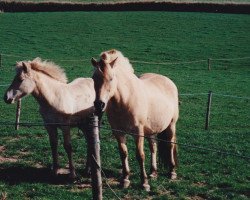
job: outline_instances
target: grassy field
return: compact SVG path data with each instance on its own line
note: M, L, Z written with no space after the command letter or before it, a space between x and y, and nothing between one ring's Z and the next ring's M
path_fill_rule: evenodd
M221 150L233 154L250 156L250 149L249 122L250 104L249 100L250 94L250 59L236 59L250 56L250 40L249 36L250 26L250 15L215 14L201 13L145 12L59 12L57 13L0 13L0 52L2 56L2 65L0 69L0 94L2 95L14 75L14 65L16 61L32 59L37 56L54 61L65 69L70 81L79 76L91 77L92 68L89 60L92 56L97 57L101 51L113 48L119 49L131 60L136 61L155 62L151 65L134 62L133 65L137 74L145 72L156 72L170 77L177 85L181 94L180 117L177 127L177 133L179 145L179 157L178 180L171 182L165 177L165 171L161 170L159 179L150 181L152 189L148 194L140 189L139 178L139 168L135 158L134 143L132 138L128 135L128 144L132 174L131 179L132 187L126 190L120 189L118 183L121 166L116 142L107 129L101 130L101 143L102 167L107 177L107 181L121 199L250 199L250 161L236 156L216 153L188 147L184 144L206 148L213 150ZM56 180L51 177L49 169L51 162L48 138L45 130L41 127L21 127L20 131L15 131L13 126L8 126L1 123L0 128L0 195L5 196L10 199L91 199L90 179L82 175L85 159L86 145L81 133L75 128L72 135L75 161L79 178L77 183L71 184L63 174ZM38 112L37 104L31 96L22 100L21 122L41 122ZM15 105L7 105L0 101L0 112L1 122L15 122ZM210 90L214 92L212 104L211 119L209 131L204 130L207 97L206 93ZM104 178L104 199L117 199L106 184ZM66 169L67 160L60 140L59 156L62 161L61 166ZM215 59L211 61L211 71L207 70L207 58ZM147 168L149 171L149 157L147 156ZM233 59L231 60L214 60L216 59ZM166 63L166 65L160 65L155 63ZM148 148L146 144L146 151L148 156Z

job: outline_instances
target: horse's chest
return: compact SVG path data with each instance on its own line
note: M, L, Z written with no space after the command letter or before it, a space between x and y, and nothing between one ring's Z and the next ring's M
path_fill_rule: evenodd
M121 109L111 109L113 110L108 110L107 113L108 119L110 124L112 128L121 129L119 130L129 131L134 130L135 126L135 119L133 115L129 112L127 110Z

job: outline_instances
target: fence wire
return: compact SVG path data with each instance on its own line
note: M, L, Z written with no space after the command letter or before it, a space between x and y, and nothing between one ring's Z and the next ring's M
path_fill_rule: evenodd
M241 60L250 59L250 58L248 55L247 57L229 58L211 58L198 60L188 61L170 62L152 62L136 60L130 60L130 62L135 63L148 64L165 65L173 65L195 63L207 62L208 60L208 59L212 61L228 61ZM90 59L46 59L44 60L48 60L65 61L72 62L76 61L77 62L86 61L90 61ZM23 57L30 58L35 56L24 56L12 54L9 54L1 53L1 56L12 57L16 57L23 58Z
M178 145L183 146L188 148L197 149L203 151L208 151L220 154L229 155L245 159L250 160L250 157L236 153L226 152L225 150L217 149L213 148L213 149L201 146L199 146L183 143L167 141L162 139L154 138L155 141L169 143ZM54 123L43 123L25 122L20 123L6 122L0 122L0 125L11 126L13 126L17 124L20 126L28 127L29 128L33 126L49 126L53 125L58 126L76 126L81 124L76 124ZM136 137L142 137L148 139L152 139L151 137L143 135L139 135L135 133L127 131L120 130L118 129L114 129L103 126L100 126L97 128L102 129L103 129L114 132L118 132L124 134L130 135Z

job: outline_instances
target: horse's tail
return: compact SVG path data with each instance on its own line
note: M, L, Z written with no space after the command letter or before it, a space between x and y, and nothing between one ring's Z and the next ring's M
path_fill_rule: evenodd
M176 142L177 141L171 142L172 135L167 132L169 131L166 130L157 135L158 141L158 153L159 165L165 169L166 169L178 166L177 153L177 147ZM172 155L172 147L173 149L173 158Z

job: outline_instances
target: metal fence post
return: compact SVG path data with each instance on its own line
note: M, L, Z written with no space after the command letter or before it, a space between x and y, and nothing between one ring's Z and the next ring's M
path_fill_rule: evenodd
M100 150L99 130L98 122L98 118L96 115L92 115L94 116L89 117L88 128L87 138L88 142L87 142L91 157L90 160L91 160L90 165L91 163L91 172L92 186L92 190L93 200L102 200L102 184L101 169Z
M210 118L211 107L212 99L212 91L209 91L208 95L207 110L206 115L205 130L208 130L209 126Z
M18 130L19 128L20 117L21 109L21 100L20 98L17 102L16 113L16 117L15 130Z

